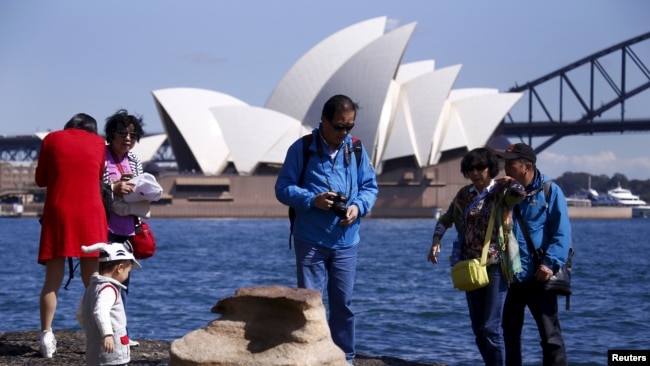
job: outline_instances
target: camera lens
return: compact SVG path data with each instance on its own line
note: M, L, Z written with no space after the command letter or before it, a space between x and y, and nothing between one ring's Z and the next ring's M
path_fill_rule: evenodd
M346 204L348 200L348 199L342 192L338 192L337 191L336 196L332 197L333 205L332 204L332 209L339 218L343 219L347 217L347 209Z
M344 203L338 202L337 202L332 207L336 215L341 218L345 218L347 215L347 209Z

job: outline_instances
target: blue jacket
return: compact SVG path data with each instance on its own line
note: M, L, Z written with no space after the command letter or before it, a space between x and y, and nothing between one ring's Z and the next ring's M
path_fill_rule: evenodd
M566 262L571 244L571 230L566 199L560 187L553 182L550 188L549 202L546 202L544 190L540 188L538 192L526 197L522 202L518 204L518 208L528 228L535 249L543 248L545 253L541 263L551 268L555 272ZM523 272L516 275L517 279L521 282L532 280L537 267L533 260L520 225L515 213L513 213L513 231L518 241ZM536 169L534 180L526 188L527 192L532 192L541 187L543 183L550 180Z
M301 137L289 147L284 163L279 173L275 186L276 197L281 203L295 208L296 216L293 233L296 240L335 249L356 245L360 242L359 234L360 218L369 213L376 200L378 189L375 171L364 148L361 155L361 163L357 169L356 156L352 151L353 140L348 134L333 161L326 153L320 155L317 148L321 138L317 127L312 132L309 160L304 170L302 182L298 182L303 165L303 141ZM316 195L330 190L342 193L349 198L346 206L357 205L359 212L357 220L349 226L338 225L340 220L332 210L322 210L313 206ZM346 146L349 153L349 164L345 158Z

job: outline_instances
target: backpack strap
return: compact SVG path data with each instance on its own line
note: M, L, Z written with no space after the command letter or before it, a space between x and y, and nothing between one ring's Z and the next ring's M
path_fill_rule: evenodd
M353 151L355 155L357 167L358 170L360 167L363 148L361 140L355 137L352 137L353 145Z
M68 287L74 277L74 272L76 268L80 265L80 260L75 266L73 263L73 258L68 256L67 261L68 259L69 277L64 287L65 290L68 290Z
M303 165L299 175L298 184L299 185L301 184L304 177L304 174L310 155L309 147L311 143L312 138L312 134L307 134L302 137ZM296 213L295 207L289 206L288 210L288 214L290 221L289 250L292 246L292 238Z
M551 185L552 181L548 180L550 181L547 181L542 184L542 188L544 192L544 195L546 203L548 204L550 200L549 198L550 196ZM548 206L547 207L548 209Z
M309 160L310 154L309 146L310 146L312 138L312 134L307 134L302 137L302 143L303 161L303 165L299 175L298 184L299 185L301 184L304 177L304 173L306 169Z
M547 202L549 201L550 191L550 189L552 181L545 181L542 186L544 191L544 195Z

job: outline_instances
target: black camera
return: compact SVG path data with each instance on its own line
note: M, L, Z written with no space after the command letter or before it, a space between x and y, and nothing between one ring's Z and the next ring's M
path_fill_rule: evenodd
M337 216L342 219L345 219L347 216L347 210L346 203L348 202L348 198L341 192L336 192L336 196L332 197L331 198L333 202L332 208Z

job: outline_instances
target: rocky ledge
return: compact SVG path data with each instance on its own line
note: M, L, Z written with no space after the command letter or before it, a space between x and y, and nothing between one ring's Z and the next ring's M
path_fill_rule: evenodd
M83 332L67 330L55 330L57 342L57 352L52 359L46 359L41 357L38 351L38 331L24 331L0 333L0 365L47 365L70 366L85 365L85 337ZM169 362L169 355L170 343L165 341L147 340L138 340L140 346L131 349L131 365L167 366ZM386 356L376 357L365 355L358 355L354 362L355 366L443 366L447 364L414 362Z

